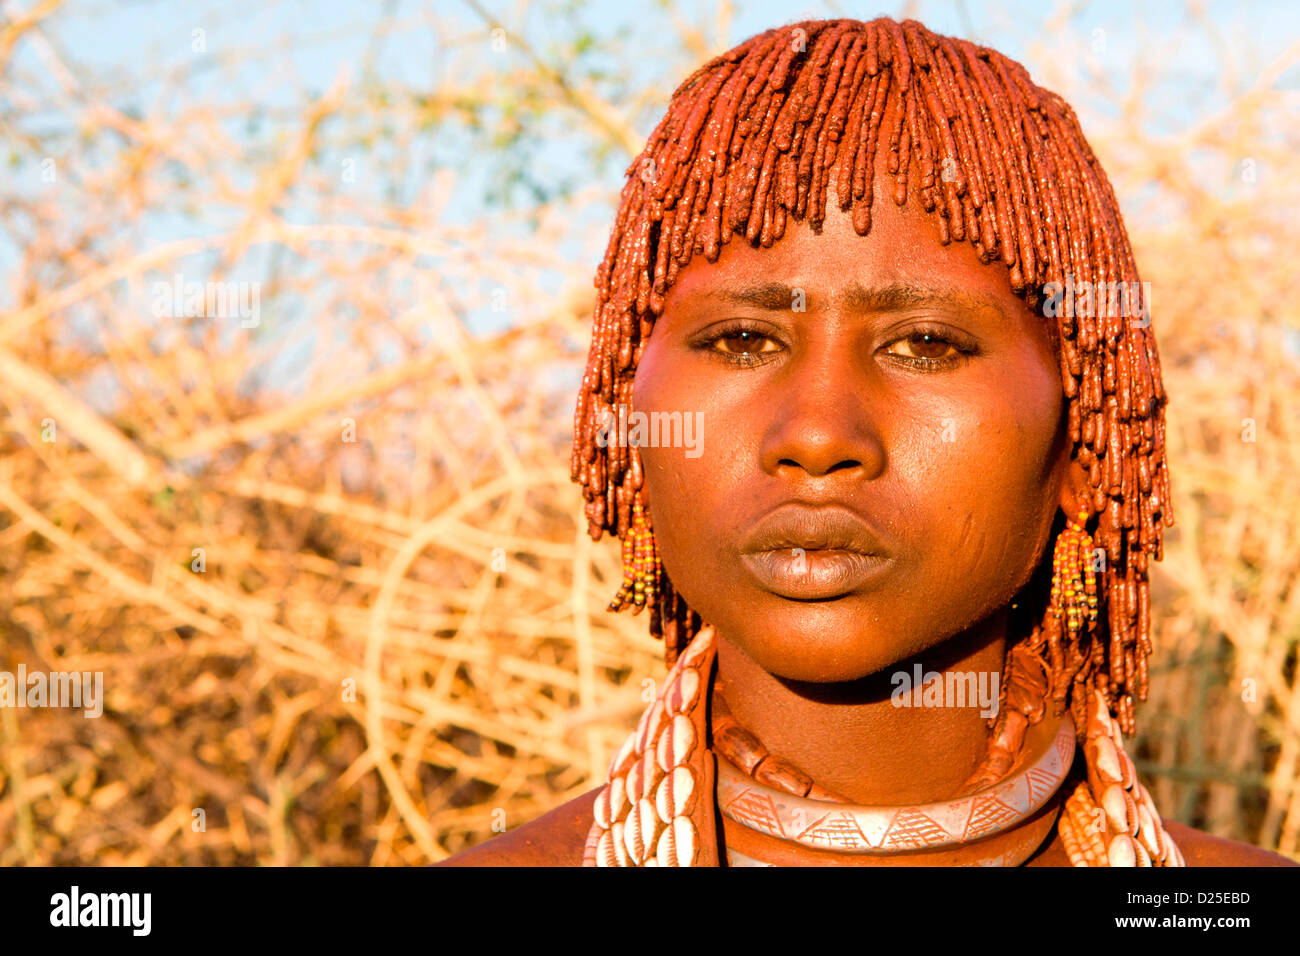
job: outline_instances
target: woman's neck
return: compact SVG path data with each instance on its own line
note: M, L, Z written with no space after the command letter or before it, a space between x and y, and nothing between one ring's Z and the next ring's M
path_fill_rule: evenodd
M892 805L935 801L956 795L985 757L990 733L987 710L982 714L979 689L996 704L1004 662L1006 613L1004 609L935 648L851 684L822 685L784 681L765 671L719 631L717 635L717 674L727 703L736 721L772 752L794 764L821 786L855 803ZM917 664L925 680L931 673L968 675L960 689L978 688L962 707L949 694L960 682L944 678L941 700L914 687ZM923 706L898 706L904 691ZM907 676L906 684L896 674Z

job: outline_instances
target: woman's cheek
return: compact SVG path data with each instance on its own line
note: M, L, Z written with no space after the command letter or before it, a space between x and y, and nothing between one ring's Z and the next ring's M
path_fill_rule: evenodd
M1017 515L1023 510L1029 477L1018 473L1025 451L990 428L989 423L1000 420L993 410L967 402L931 403L908 430L908 438L896 445L895 465L909 487L908 498L913 504L911 521L916 542L924 542L935 583L945 582L962 594L970 590L974 579L993 573L1007 550Z
M912 409L901 408L891 455L892 470L909 489L908 497L918 506L930 511L951 511L965 499L983 493L977 488L984 480L983 471L992 463L984 461L987 450L981 434L983 414L967 405L950 403L932 403Z
M954 546L964 553L958 564L971 581L986 581L985 592L991 594L1019 586L1032 570L1056 507L1053 494L1047 493L1056 420L1051 414L1036 415L1033 419L1024 418L1024 407L1049 410L1053 407L1046 398L1038 405L1032 395L1025 395L1026 405L1019 409L1008 407L990 411L984 421L1006 423L995 427L986 424L977 441L967 451L969 468L962 502L972 528Z
M745 485L744 477L736 474L743 449L735 446L733 438L717 424L719 416L707 409L693 409L683 406L683 413L701 411L695 449L679 447L647 447L639 449L644 471L643 490L665 570L678 586L693 590L710 577L718 563L716 550L727 538L719 531L724 525L737 488Z

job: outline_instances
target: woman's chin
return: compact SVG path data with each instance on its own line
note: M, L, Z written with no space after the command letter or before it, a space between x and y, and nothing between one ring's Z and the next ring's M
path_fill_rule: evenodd
M766 672L782 680L818 684L846 683L860 681L887 670L908 656L907 649L886 646L880 636L858 631L848 641L843 630L836 634L828 634L824 631L800 631L785 629L778 632L740 635L735 644Z

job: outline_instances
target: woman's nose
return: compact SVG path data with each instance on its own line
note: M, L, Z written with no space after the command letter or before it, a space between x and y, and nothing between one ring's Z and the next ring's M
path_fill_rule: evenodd
M836 473L868 480L882 473L886 464L880 425L883 410L881 396L874 394L867 361L849 349L824 347L796 359L779 380L779 394L774 394L770 403L771 419L761 447L762 469L773 475L792 470L817 478Z

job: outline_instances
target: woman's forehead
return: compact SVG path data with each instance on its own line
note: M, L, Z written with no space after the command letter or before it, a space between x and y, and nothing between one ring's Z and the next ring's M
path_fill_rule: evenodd
M738 236L722 247L716 263L698 255L681 271L665 297L665 315L687 304L745 305L768 310L790 309L796 301L801 312L830 307L856 311L894 311L940 305L972 310L995 309L1003 315L1023 313L1029 307L1011 288L1006 268L999 262L984 263L969 242L942 243L932 216L910 206L899 207L891 200L880 204L870 232L864 237L854 232L850 214L829 203L824 227L815 231L805 222L791 222L784 235L770 246L753 245Z

